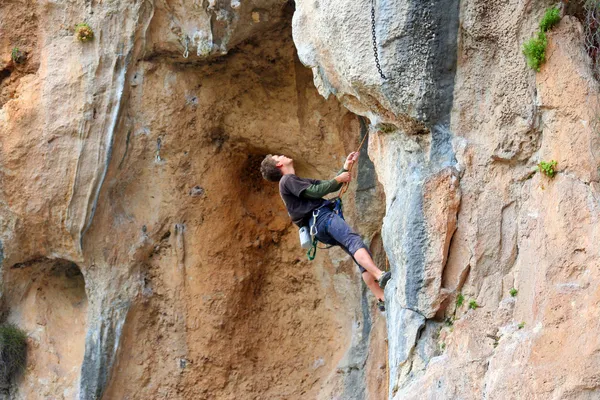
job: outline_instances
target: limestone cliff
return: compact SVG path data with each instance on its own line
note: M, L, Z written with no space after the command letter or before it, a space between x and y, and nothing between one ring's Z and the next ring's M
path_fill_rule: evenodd
M573 3L561 7L562 20L548 35L547 61L537 74L527 67L520 46L533 34L548 2L430 1L384 0L372 2L304 0L56 1L10 0L0 3L0 253L2 318L28 331L30 355L26 373L4 396L17 399L284 399L499 399L516 398L591 399L599 397L597 324L599 271L598 84L594 77L594 62L585 48L585 8ZM366 134L370 134L345 204L349 221L362 234L382 269L389 263L394 277L386 289L386 315L379 314L355 267L340 249L320 251L316 260L308 263L274 185L262 180L257 167L265 153L285 154L295 158L300 175L330 178ZM378 53L385 79L378 74L372 48L371 8L374 4ZM74 37L75 25L84 21L94 30L94 40L79 43ZM539 161L558 160L558 174L552 180L534 169Z

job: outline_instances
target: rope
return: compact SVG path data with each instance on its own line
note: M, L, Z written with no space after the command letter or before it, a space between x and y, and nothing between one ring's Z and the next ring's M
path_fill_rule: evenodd
M345 182L340 191L338 196L336 196L341 198L346 191L347 191L349 184L349 182ZM357 153L360 151L368 135L366 132L356 152ZM349 171L350 173L355 162L352 162L349 167L348 173Z

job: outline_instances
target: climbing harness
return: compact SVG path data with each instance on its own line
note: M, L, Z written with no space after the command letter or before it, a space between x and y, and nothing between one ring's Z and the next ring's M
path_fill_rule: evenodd
M333 245L327 245L323 247L318 247L318 240L316 236L318 232L316 224L318 215L319 215L321 209L327 207L332 209L333 213L338 215L343 219L345 219L343 213L343 207L342 196L347 191L349 183L345 182L339 193L335 198L328 200L322 205L312 212L312 224L309 224L310 228L310 235L312 239L312 244L307 253L307 257L311 262L316 256L317 248L324 249L328 249L335 246ZM368 135L366 132L356 152L357 153L360 151ZM325 231L328 230L332 215L325 223ZM354 162L349 167L348 172L351 172Z
M312 223L309 223L310 231L310 236L312 240L311 244L307 252L307 256L310 261L314 260L316 253L317 248L326 249L334 246L332 245L328 245L324 247L318 247L318 240L316 236L318 234L317 225L317 219L319 215L322 208L330 208L334 203L334 207L332 209L335 213L335 203L331 202L330 200L326 200L326 202L312 212ZM325 230L329 228L330 218L325 223Z
M378 72L382 79L387 79L385 75L383 73L380 64L378 55L376 35L375 26L375 0L371 0L371 20L373 48L376 65Z

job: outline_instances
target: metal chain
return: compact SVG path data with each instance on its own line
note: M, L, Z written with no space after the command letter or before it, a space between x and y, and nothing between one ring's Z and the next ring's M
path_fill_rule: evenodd
M189 51L188 47L189 43L189 36L186 34L184 38L185 46L185 51L184 49L183 57L187 59L189 55Z
M377 48L377 44L375 26L375 0L371 0L371 12L372 32L373 48L376 65L378 72L382 79L387 79L385 75L383 73L380 65Z

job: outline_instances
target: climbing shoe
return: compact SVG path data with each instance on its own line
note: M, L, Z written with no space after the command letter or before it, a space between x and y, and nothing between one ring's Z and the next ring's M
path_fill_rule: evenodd
M385 312L385 305L384 301L380 300L378 300L377 305L379 309L381 312Z
M379 285L381 289L384 289L391 277L391 272L389 271L385 272L384 272L379 280Z

